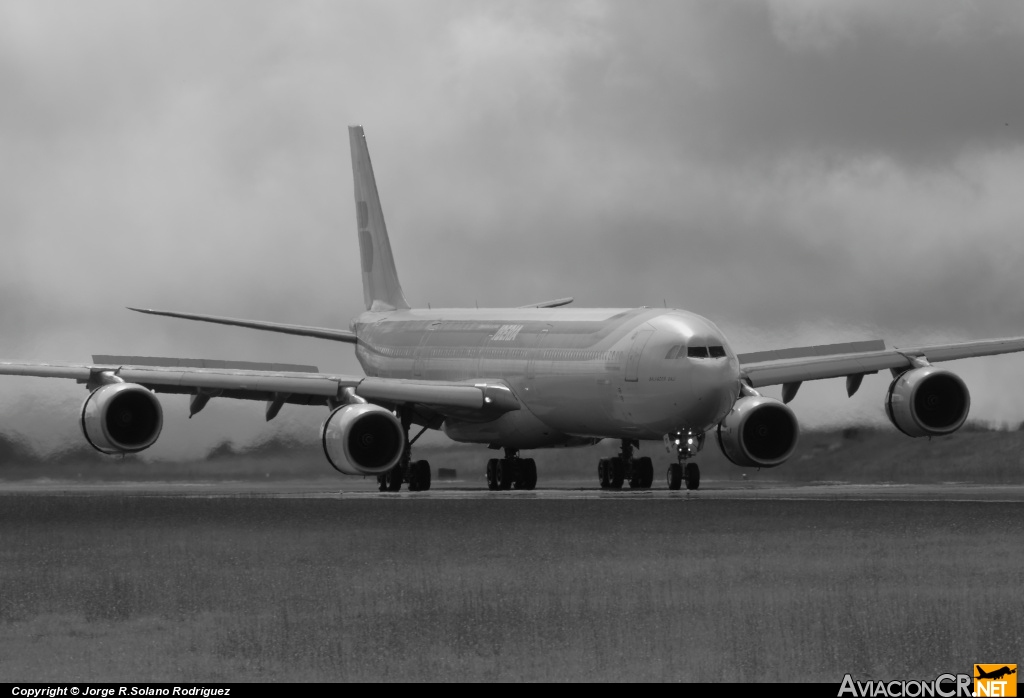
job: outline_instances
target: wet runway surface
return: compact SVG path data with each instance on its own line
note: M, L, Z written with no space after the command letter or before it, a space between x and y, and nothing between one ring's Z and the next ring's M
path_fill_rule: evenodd
M459 500L482 499L553 500L622 500L643 501L652 499L689 501L712 500L792 500L1024 502L1024 485L997 485L964 483L912 484L855 484L836 482L801 484L770 482L751 482L705 479L697 491L668 491L661 482L649 490L602 490L594 483L581 479L552 480L538 485L534 491L490 491L481 483L459 480L434 481L431 491L424 492L380 493L374 478L352 479L342 480L178 482L90 482L42 480L0 483L0 494L127 495L181 497L231 497L375 499L386 500Z

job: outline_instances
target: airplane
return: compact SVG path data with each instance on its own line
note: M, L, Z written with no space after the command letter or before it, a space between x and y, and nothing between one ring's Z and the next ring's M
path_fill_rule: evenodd
M163 428L163 412L157 393L188 394L190 418L216 397L265 401L268 422L287 404L327 406L330 411L319 432L327 463L344 475L377 476L380 491L429 490L432 481L429 462L412 458L412 446L427 429L440 430L454 441L486 445L504 454L486 462L486 482L489 490L534 489L538 479L536 461L520 454L535 449L592 445L606 438L620 441L619 455L597 462L601 489L650 488L655 478L652 459L634 454L641 441L662 441L670 454L665 480L670 490L699 489L701 472L695 460L711 432L728 460L740 467L776 468L795 452L800 429L790 403L804 381L845 377L848 396L857 392L865 375L890 370L893 377L883 401L887 418L909 438L952 434L964 424L970 408L970 393L961 377L933 363L1024 351L1024 337L898 348L877 340L737 354L713 321L685 310L664 308L566 308L574 299L562 298L514 308L411 308L400 284L363 129L349 127L362 281L366 309L344 330L162 310L128 308L142 313L350 343L366 375L323 374L314 366L123 356L94 356L91 363L0 362L0 374L74 379L89 390L78 417L85 440L101 453L138 453L155 443ZM759 387L782 385L782 401L760 394Z
M1016 669L1012 669L1008 666L1004 666L991 672L986 672L981 669L980 665L975 665L976 670L979 674L973 678L982 679L993 679L997 680L1016 673Z

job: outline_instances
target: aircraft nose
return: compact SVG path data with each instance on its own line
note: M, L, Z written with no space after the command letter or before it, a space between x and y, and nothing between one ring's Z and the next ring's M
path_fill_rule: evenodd
M739 392L739 378L738 363L734 357L726 357L713 362L700 362L694 361L691 367L691 387L695 400L695 412L694 417L700 419L700 426L707 427L718 423L728 414Z

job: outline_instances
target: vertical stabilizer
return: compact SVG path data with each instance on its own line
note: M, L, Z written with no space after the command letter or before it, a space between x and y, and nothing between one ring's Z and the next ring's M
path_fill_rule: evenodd
M385 310L410 308L399 281L385 224L363 128L359 126L350 126L349 130L362 275L365 302L367 310Z

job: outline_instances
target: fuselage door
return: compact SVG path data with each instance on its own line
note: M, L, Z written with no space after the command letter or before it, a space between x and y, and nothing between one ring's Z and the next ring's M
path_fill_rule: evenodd
M545 344L551 328L550 323L538 332L533 346L529 351L529 358L527 364L525 378L532 380L536 375L536 366L541 357L543 347Z
M638 382L638 373L643 351L654 330L650 329L638 329L632 336L632 341L627 355L626 362L625 381Z
M412 371L413 378L424 378L426 374L426 366L428 359L432 342L432 333L442 327L442 321L434 321L429 324L421 334L420 340L415 353Z

